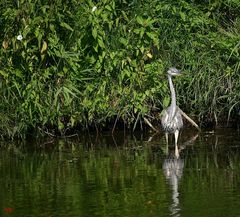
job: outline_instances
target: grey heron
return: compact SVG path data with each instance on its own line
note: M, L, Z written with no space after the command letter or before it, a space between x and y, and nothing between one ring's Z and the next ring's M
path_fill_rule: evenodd
M178 140L179 132L183 126L182 114L181 113L179 108L176 103L176 95L172 79L172 76L176 76L181 75L181 71L175 68L169 68L168 72L167 70L167 75L170 89L171 95L171 103L169 107L162 111L161 123L163 128L165 132L166 140L168 146L168 134L173 133L175 138L175 147L176 151L178 149L177 144Z

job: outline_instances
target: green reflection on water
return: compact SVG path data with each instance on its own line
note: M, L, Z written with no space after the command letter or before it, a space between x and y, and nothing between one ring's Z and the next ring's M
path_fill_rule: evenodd
M212 133L206 132L195 138L191 131L182 136L180 151L181 159L175 160L172 156L172 146L167 155L167 149L161 135L157 135L150 139L148 135L132 137L120 134L113 138L109 135L98 137L94 136L81 138L76 140L61 140L42 143L38 141L30 144L12 144L8 143L2 144L0 151L0 182L1 186L0 195L1 216L84 216L213 216L240 216L240 189L240 157L239 153L240 145L237 132L233 133L222 132ZM6 213L5 207L10 207L14 209L11 213ZM177 170L170 168L166 169L166 165L174 165ZM197 139L188 143L191 138Z

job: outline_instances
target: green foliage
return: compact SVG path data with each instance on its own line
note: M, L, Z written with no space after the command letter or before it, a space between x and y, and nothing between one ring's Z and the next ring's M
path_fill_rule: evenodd
M166 68L173 65L186 71L185 75L177 84L180 107L187 112L192 112L201 119L206 117L217 120L221 115L229 115L237 114L239 107L239 69L240 65L239 56L239 21L239 4L235 0L204 2L195 0L190 3L182 0L174 3L168 0L162 1L135 1L131 2L115 0L104 0L96 2L89 0L82 2L75 0L66 1L60 0L53 1L47 4L40 0L19 0L0 2L0 23L1 27L0 38L2 46L0 50L0 95L1 99L0 110L0 132L2 136L12 137L17 136L24 136L37 130L64 134L70 129L77 126L86 127L93 125L103 125L109 120L120 118L127 124L136 123L144 116L151 113L154 107L162 108L169 104L169 95L165 75Z

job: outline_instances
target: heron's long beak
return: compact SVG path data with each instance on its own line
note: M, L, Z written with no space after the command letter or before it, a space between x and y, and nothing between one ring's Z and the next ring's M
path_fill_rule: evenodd
M174 75L178 76L182 76L183 74L183 72L179 70L177 74Z

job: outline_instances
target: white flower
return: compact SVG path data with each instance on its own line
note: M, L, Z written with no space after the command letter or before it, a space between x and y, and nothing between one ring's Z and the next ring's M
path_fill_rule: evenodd
M21 34L17 36L17 40L22 41L23 37Z
M94 12L97 8L95 5L92 9L92 12Z

